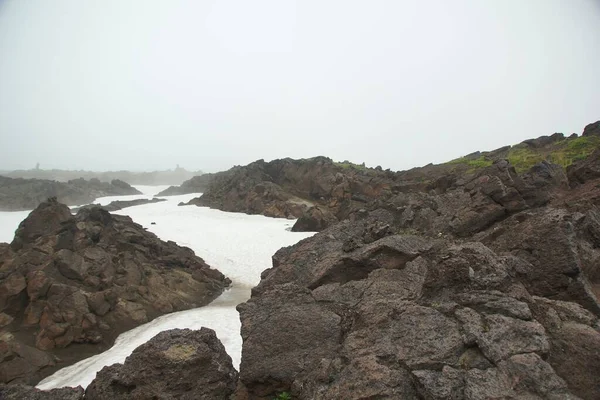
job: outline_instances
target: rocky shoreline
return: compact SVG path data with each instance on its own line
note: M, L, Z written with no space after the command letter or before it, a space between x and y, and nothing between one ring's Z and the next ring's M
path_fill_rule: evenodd
M119 334L166 313L199 307L207 304L220 295L231 282L218 271L209 266L189 248L181 247L172 242L162 241L126 216L113 215L99 207L85 208L73 216L68 207L53 198L38 206L20 225L11 244L0 244L0 361L0 382L21 383L35 383L57 369L75 362L94 352L98 353L110 347Z
M600 122L588 125L581 136L550 135L489 152L477 153L446 164L398 172L344 165L322 157L305 160L260 161L213 175L203 195L189 203L230 211L298 218L297 229L319 230L318 234L278 251L247 302L238 305L243 346L239 373L210 329L165 331L138 349L121 365L106 366L85 391L86 398L146 398L154 394L167 398L257 400L292 399L599 399L600 395L600 151ZM37 236L38 227L24 222L12 245L0 248L7 260L47 260L41 254L52 253L62 277L80 271L55 252L68 225L58 218L62 230L53 229L52 249ZM32 393L40 398L83 398L83 388L43 393L30 388L0 385L0 393ZM74 217L76 232L95 232L96 220L117 217L97 208ZM43 285L33 279L23 288L31 302ZM0 280L8 288L24 286L19 277ZM39 318L41 340L55 340ZM4 300L5 310L19 309L24 303ZM22 248L36 250L15 258L14 253ZM133 279L125 266L123 283ZM86 213L97 213L90 221Z

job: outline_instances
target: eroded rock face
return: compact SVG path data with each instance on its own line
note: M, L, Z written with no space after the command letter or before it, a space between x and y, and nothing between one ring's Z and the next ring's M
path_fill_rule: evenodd
M60 202L70 205L89 204L99 197L115 195L127 195L142 194L138 190L123 181L116 179L109 182L102 182L95 178L89 180L81 179L76 179L65 182L37 179L11 178L0 176L0 211L32 210L42 203L49 197L56 197Z
M327 208L316 206L310 208L300 216L292 228L292 231L297 232L319 232L338 222L338 220Z
M54 200L49 200L38 207L20 225L11 246L0 250L0 321L3 338L0 347L5 355L0 361L0 381L34 383L45 376L48 365L64 366L85 357L77 348L77 344L96 345L97 352L108 348L119 334L163 314L203 306L216 298L230 282L219 272L211 268L189 248L181 247L172 242L165 242L124 216L113 215L100 208L83 209L73 217L66 206ZM57 362L52 355L59 352L62 362Z
M584 290L554 285L562 300L543 298L537 281L544 275L560 275L563 267L547 263L542 254L522 258L520 253L503 248L501 237L497 237L497 251L480 242L455 242L448 239L402 234L393 213L382 210L364 215L355 221L344 221L275 254L272 268L264 272L249 301L238 306L242 323L243 347L239 391L250 399L269 399L286 390L299 399L361 398L454 399L513 398L595 399L600 393L596 371L600 346L600 326L597 313L577 304ZM584 243L574 228L573 243ZM539 243L539 252L549 250Z
M124 364L115 364L102 369L86 390L85 398L90 400L111 399L117 400L161 398L194 400L199 399L229 399L236 387L238 375L229 356L213 330L206 328L200 330L178 329L162 332L146 343L138 348L125 360Z
M269 162L259 160L246 166L238 167L212 175L208 186L201 197L187 203L200 206L208 206L226 211L243 212L251 214L262 214L267 216L289 218L299 218L313 206L318 205L328 210L336 219L345 218L351 210L358 209L367 202L386 193L391 193L390 186L391 181L385 177L386 173L372 169L346 169L325 157L316 157L304 160L282 159Z

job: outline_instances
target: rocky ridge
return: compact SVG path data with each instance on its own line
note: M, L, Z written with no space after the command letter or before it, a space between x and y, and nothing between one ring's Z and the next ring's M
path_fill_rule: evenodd
M133 195L142 193L122 180L113 180L109 183L93 178L88 181L84 179L76 179L64 182L36 179L11 178L0 176L0 211L32 210L50 197L55 197L61 202L67 205L89 204L99 197L118 195Z
M108 348L119 334L165 313L193 308L207 304L221 294L230 281L219 272L211 268L189 248L181 247L173 242L164 242L125 216L113 215L101 208L86 208L73 216L68 207L53 198L38 206L20 225L11 244L0 244L0 382L12 382L35 383L56 369Z
M77 208L72 209L72 212L77 212L85 208L93 208L98 207L102 208L107 211L111 212L121 210L125 208L137 206L141 205L157 203L166 201L167 199L153 198L151 199L145 199L125 200L121 200L113 201L106 205L94 204L84 206Z
M586 127L582 136L573 135L566 137L560 133L527 140L515 146L506 146L493 151L477 152L444 164L432 165L399 172L365 167L347 162L337 163L326 157L318 157L300 160L284 159L267 162L259 160L246 166L239 166L223 172L205 176L202 181L203 196L189 201L188 205L206 206L228 211L287 218L300 218L293 230L321 230L362 210L372 210L383 207L408 207L405 218L433 218L435 214L446 214L439 224L441 230L453 230L459 235L471 235L465 229L481 230L493 223L523 209L544 206L568 186L566 171L572 164L587 159L600 145L600 137L595 129L596 123ZM469 226L474 213L484 212L488 218L479 219L481 227ZM478 181L487 179L484 186ZM428 211L420 212L419 207Z
M110 182L114 180L119 180L124 181L132 185L176 185L180 184L186 180L202 174L202 171L189 171L178 166L170 170L163 170L147 172L137 172L124 170L118 171L86 171L78 170L42 169L38 168L26 170L0 171L0 175L12 178L36 179L66 182L75 179L83 178L87 180L97 179L103 182Z

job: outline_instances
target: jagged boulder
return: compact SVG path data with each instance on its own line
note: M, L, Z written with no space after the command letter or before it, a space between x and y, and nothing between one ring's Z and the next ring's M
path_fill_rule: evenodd
M338 222L338 219L326 208L319 206L315 206L310 208L300 216L292 228L292 231L297 232L319 232Z
M563 209L546 208L538 210L524 212L513 216L474 238L500 253L510 253L531 264L532 268L524 268L521 272L521 280L532 294L559 300L574 301L600 316L600 306L597 299L600 293L597 289L600 284L600 269L598 265L600 254L598 247L600 235L600 216L597 211L592 210L585 214L569 212Z
M78 343L97 345L98 351L109 346L119 334L165 313L193 308L205 305L220 295L230 281L208 265L190 249L162 241L126 216L113 215L101 208L85 208L73 217L65 205L52 198L35 209L20 225L11 246L0 250L0 321L6 336L10 331L10 340L1 340L8 355L0 360L1 381L35 383L47 373L44 367L55 363L53 352L60 350L62 367L84 357L77 348Z
M517 398L594 399L600 393L595 369L600 351L600 326L597 314L572 301L560 301L532 295L533 281L546 272L552 275L554 267L512 254L499 254L480 242L455 242L442 238L397 234L392 212L369 213L354 222L344 221L275 254L272 268L264 272L249 301L238 306L242 323L243 352L240 373L240 390L250 399L269 399L284 391L299 399L365 398L448 399ZM570 354L577 354L577 358L566 361ZM565 295L562 300L578 299Z
M588 124L584 129L582 136L600 136L600 121L596 121L596 122Z
M600 148L587 158L579 162L573 164L567 168L567 173L570 184L573 186L579 185L595 179L600 178Z
M232 360L212 329L205 328L196 331L176 329L162 332L146 343L134 350L123 364L116 364L103 368L87 388L84 397L90 400L112 399L116 400L160 398L197 400L229 399L236 387L238 375L232 364Z

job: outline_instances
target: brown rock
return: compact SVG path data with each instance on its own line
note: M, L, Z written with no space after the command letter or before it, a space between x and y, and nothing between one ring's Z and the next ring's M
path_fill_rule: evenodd
M199 399L227 399L235 390L238 372L233 368L231 360L224 347L217 338L215 332L206 327L198 331L176 329L162 332L146 343L139 347L125 360L124 364L115 364L102 369L86 390L85 398L90 400L99 399L112 399L153 398L157 396L164 398L173 398L194 400Z
M22 222L15 238L13 250L2 249L0 280L0 312L4 313L3 323L11 323L12 342L24 345L15 347L28 349L23 343L31 343L33 330L37 349L53 353L59 351L63 366L75 362L87 354L76 349L78 343L99 344L98 350L109 347L119 334L167 312L198 307L208 303L218 296L229 282L222 274L212 269L190 249L177 246L174 242L164 242L126 217L113 215L100 208L87 208L72 216L68 208L53 200L44 203ZM0 368L7 368L0 382L18 379L31 384L43 377L49 370L41 370L49 362L37 362L31 357L14 357L0 360ZM42 353L52 359L51 354Z

